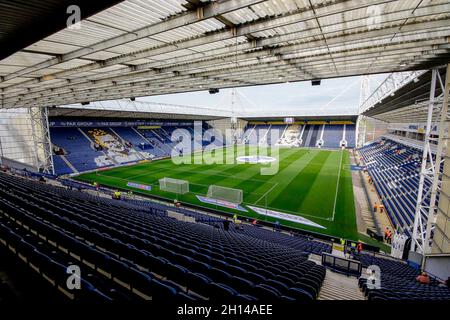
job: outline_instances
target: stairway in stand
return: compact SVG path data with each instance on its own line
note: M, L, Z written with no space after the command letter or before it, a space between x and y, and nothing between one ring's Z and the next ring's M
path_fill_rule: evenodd
M363 293L359 290L357 278L353 277L348 277L344 275L327 270L326 276L319 295L318 300L365 300Z
M366 300L358 285L358 279L354 276L349 277L345 275L331 271L332 270L327 269L325 278L318 297L318 300ZM321 257L317 255L310 255L309 259L320 265L321 265Z

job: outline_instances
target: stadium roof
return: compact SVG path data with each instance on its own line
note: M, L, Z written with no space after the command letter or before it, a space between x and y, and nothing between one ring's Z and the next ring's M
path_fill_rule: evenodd
M126 0L89 17L84 14L80 29L63 29L27 46L0 61L0 106L5 108L62 105L81 102L165 94L217 88L244 86L366 74L425 69L448 62L450 55L450 3L446 0L373 0L333 1L305 0L226 0L218 1L196 0ZM53 14L48 1L27 1L38 6L34 16L41 16L40 9ZM2 12L1 20L21 15L23 8L14 7ZM28 40L36 38L35 34L18 34ZM3 46L8 46L12 37L1 38ZM90 7L79 1L82 13ZM19 19L16 24L24 24L27 19ZM108 1L102 1L105 8Z
M125 100L110 101L94 102L87 105L76 104L57 107L49 109L49 116L54 117L84 117L129 118L142 118L165 119L185 119L208 120L227 118L232 116L231 111L214 108L209 108L194 106L177 105L173 104L159 103Z
M357 121L357 115L321 115L323 116L318 115L314 115L308 114L309 115L297 116L295 117L295 121ZM282 122L287 118L285 117L246 117L242 119L253 122L271 122L278 121Z
M408 137L402 137L398 135L392 134L386 134L382 136L403 145L405 145L423 151L424 147L424 143L416 139L406 138ZM430 144L430 148L432 153L435 154L437 153L437 146L433 144Z
M378 100L372 100L371 103L363 113L363 115L375 118L386 122L395 123L422 123L427 121L428 109L430 96L431 80L432 71L424 71L426 72L411 73L409 77L405 77L406 81L394 91L386 91L385 96ZM440 68L439 71L440 78L437 82L435 94L436 100L436 108L439 108L443 102L443 91L442 87L445 76L446 68ZM378 89L380 92L383 84L372 94L375 95Z
M299 121L306 119L312 120L317 119L324 120L328 119L333 120L352 120L356 119L358 115L355 113L354 108L341 109L335 112L333 108L300 109L296 110L292 108L286 108L281 107L271 110L261 110L257 109L251 110L244 110L234 114L236 116L243 119L252 120L259 120L263 121L269 119L273 121L277 119L283 120L287 117L293 117Z
M77 5L81 8L83 8L82 17L86 18L124 0L44 0L21 0L23 1L0 0L0 60L1 60L22 49L27 52L25 48L42 39L66 27L67 23L67 15L68 7L72 5Z

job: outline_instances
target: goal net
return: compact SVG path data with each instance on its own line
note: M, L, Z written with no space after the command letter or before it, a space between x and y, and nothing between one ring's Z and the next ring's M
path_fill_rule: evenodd
M159 186L160 190L173 193L180 194L185 194L189 192L189 182L185 180L174 179L165 177L159 180Z
M240 189L236 189L230 188L214 185L210 185L208 189L207 197L215 199L220 200L231 202L237 204L241 204L243 201L243 191Z

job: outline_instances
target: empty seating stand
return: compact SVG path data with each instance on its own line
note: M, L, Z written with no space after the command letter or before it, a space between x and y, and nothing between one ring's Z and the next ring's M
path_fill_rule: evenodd
M341 141L343 137L344 124L305 124L304 127L302 139L302 147L308 147L313 148L317 146L317 142L322 136L324 144L321 146L329 149L337 149L341 147ZM251 145L275 145L279 143L288 125L249 124L247 127L240 140ZM346 135L349 148L354 148L355 144L355 125L346 125Z
M68 161L79 171L85 171L94 169L99 167L94 159L104 154L100 151L96 151L91 144L91 142L76 128L52 128L50 129L52 144L64 149L67 153L65 156ZM67 166L62 164L63 160L58 156L54 156L55 168L58 174L68 173Z
M96 197L85 193L48 185L0 172L0 244L16 253L18 257L70 299L81 300L124 301L145 299L216 300L309 300L317 298L325 275L325 269L306 258L302 251L265 237L264 239L236 232L227 232L206 224L181 222L168 217L166 211L161 208ZM74 292L65 287L66 269L73 264L80 266L82 271L83 290Z
M92 128L54 127L50 129L52 144L61 148L67 153L64 156L69 163L79 172L91 170L115 164L107 155L107 150L96 151L94 147L94 143L89 136L89 132ZM144 157L157 158L170 156L173 149L177 143L171 141L171 135L173 131L180 128L184 129L188 132L193 132L192 126L188 127L165 126L160 128L139 130L132 127L98 127L103 131L119 138L118 141L127 143L127 149L145 152L141 157L134 155L129 162L136 162ZM74 172L60 155L53 155L54 165L56 174L62 175ZM117 161L123 163L128 162L125 157L122 161ZM216 141L216 146L222 146Z
M416 281L416 277L420 274L417 270L411 267L404 262L380 257L373 256L368 254L357 254L353 257L360 261L364 267L375 265L379 266L381 274L380 288L372 289L366 284L368 280L364 277L361 277L358 282L361 289L369 300L450 300L450 288L440 286L438 281L432 279L430 284L422 284Z
M338 148L340 147L340 143L342 139L343 133L343 125L325 125L323 136L323 139L324 143L323 147L328 148Z
M371 144L359 149L359 151L370 175L377 191L381 198L387 213L393 225L402 229L407 235L411 235L410 226L413 224L419 184L419 174L421 159L421 151L417 149L411 148L386 139ZM424 194L426 194L432 184L425 179ZM424 201L431 201L428 196Z

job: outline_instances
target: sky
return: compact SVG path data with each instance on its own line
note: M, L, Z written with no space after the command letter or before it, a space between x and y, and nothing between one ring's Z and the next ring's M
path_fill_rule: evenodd
M362 77L357 76L355 77L350 77L330 79L323 79L320 86L312 86L310 81L248 87L242 87L237 89L237 97L235 100L235 110L252 111L258 110L258 111L278 109L287 110L328 110L333 113L341 111L346 111L350 110L355 113L358 111ZM138 98L138 100L152 102L215 108L223 108L227 109L231 108L232 94L232 89L221 89L219 93L211 95L208 91L204 91ZM387 74L369 76L369 86L371 91L377 88L382 81L386 78Z

